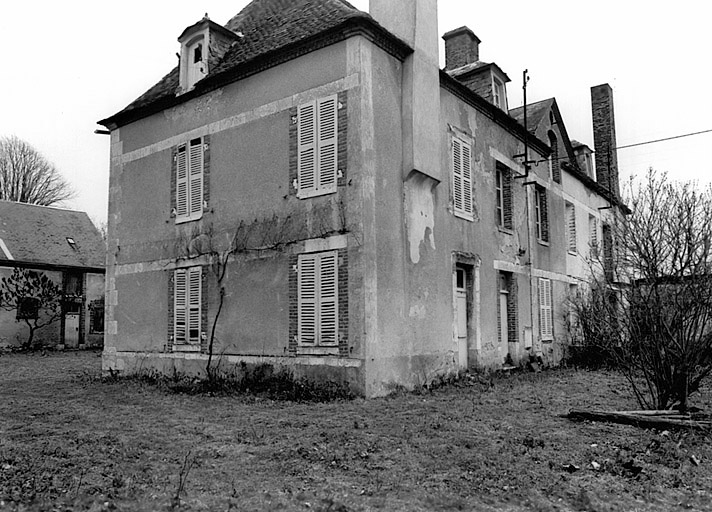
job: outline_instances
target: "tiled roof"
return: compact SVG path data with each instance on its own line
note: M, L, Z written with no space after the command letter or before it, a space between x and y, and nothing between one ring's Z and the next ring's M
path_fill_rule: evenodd
M186 94L186 99L224 84L227 76L237 68L252 63L265 56L306 42L318 35L343 26L355 20L362 20L385 32L369 15L357 9L344 0L254 0L224 26L228 29L242 34L238 41L230 47L217 66L211 69L208 76L196 84L193 94ZM166 108L180 101L175 99L179 85L179 67L176 67L155 85L120 112L99 123L107 125L116 120L130 120L140 111L159 105Z
M104 244L100 234L85 212L6 201L0 201L0 262L12 260L16 262L75 267L103 268L105 264L105 253ZM73 246L67 239L74 241Z
M551 108L555 98L550 98L538 102L527 105L527 128L530 133L535 133L539 125ZM520 124L524 124L524 107L519 107L509 111L509 115L518 121Z

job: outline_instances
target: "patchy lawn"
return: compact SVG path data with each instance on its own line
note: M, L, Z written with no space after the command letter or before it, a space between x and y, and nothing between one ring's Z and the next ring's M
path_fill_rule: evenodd
M173 395L136 382L99 382L100 355L86 352L40 355L8 355L0 357L0 509L19 510L282 510L340 511L497 510L586 510L590 511L645 510L712 510L712 441L701 434L648 431L629 426L570 421L557 416L570 408L637 409L622 378L614 373L562 370L476 381L419 395L403 394L386 399L316 404L277 402L252 398ZM708 386L692 403L712 412L712 389Z

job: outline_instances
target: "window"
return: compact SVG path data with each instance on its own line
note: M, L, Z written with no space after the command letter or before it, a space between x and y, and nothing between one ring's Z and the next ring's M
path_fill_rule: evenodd
M303 198L326 194L335 192L337 187L337 177L338 103L337 96L333 95L300 105L297 110L297 128L298 154L297 171L298 175L297 192L298 197Z
M336 346L338 342L337 330L338 326L338 254L336 250L327 252L300 255L298 259L298 336L299 344L303 346Z
M566 202L565 208L566 212L567 234L567 241L568 239L567 247L569 253L576 254L577 250L576 237L576 216L575 207L572 203Z
M202 217L203 211L204 176L204 154L205 146L202 138L196 138L185 144L178 147L176 157L176 192L175 203L176 223L198 220Z
M18 305L16 315L16 320L27 320L38 319L40 300L34 297L23 297L18 300Z
M207 71L203 56L203 38L201 37L198 41L189 46L188 51L188 57L189 61L187 67L187 88L190 89L200 80L207 75Z
M452 159L453 201L454 211L455 215L471 220L473 219L472 175L472 152L471 143L459 137L452 136Z
M604 224L602 228L603 244L603 260L604 272L607 279L612 280L613 278L614 252L614 242L612 230L609 224Z
M553 323L552 300L552 284L550 279L542 278L538 278L540 332L542 340L553 340Z
M561 173L559 156L558 141L557 137L553 131L549 131L548 135L549 137L550 146L552 151L549 162L550 171L550 175L553 180L557 183L561 183Z
M510 169L499 162L496 162L495 182L496 190L496 196L495 219L498 227L511 230L513 229L512 208L512 175Z
M201 315L202 271L201 267L174 270L174 345L188 344L193 345L199 345L201 340Z
M506 91L504 82L497 78L493 76L493 94L494 104L498 107L506 112L507 110Z
M538 186L535 189L535 211L536 233L538 241L548 243L549 239L548 218L548 211L546 189Z
M104 332L104 298L90 301L89 310L89 330L90 334L99 334Z
M592 215L589 215L589 251L590 257L594 258L598 258L598 223L597 218Z

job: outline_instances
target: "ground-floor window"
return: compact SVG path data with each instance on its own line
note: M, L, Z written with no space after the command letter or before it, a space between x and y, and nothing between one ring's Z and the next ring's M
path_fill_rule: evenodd
M202 267L192 267L191 268L174 270L173 279L173 321L174 345L184 344L199 345L201 340Z
M538 288L539 306L540 334L542 340L553 340L553 320L552 297L552 284L551 279L543 278L538 278Z
M338 268L339 259L337 250L325 252L299 255L298 262L298 344L304 346L338 346L339 297Z

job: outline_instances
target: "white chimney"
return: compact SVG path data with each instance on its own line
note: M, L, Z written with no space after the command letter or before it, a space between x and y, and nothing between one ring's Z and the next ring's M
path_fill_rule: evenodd
M439 56L438 47L437 0L370 0L369 10L372 17L386 29L403 40L414 49L414 53L407 57L403 65L402 104L404 179L415 169L441 182L440 159L441 138L440 115Z

